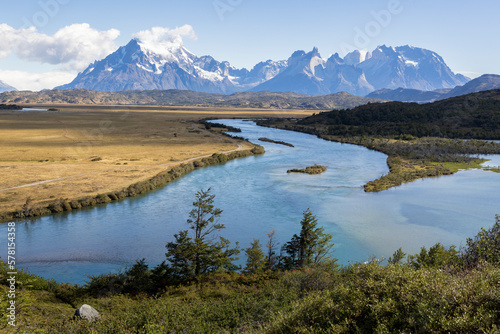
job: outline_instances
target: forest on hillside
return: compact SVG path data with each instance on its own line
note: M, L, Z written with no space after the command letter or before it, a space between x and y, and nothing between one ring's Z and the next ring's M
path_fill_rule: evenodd
M399 136L432 137L471 139L500 139L500 90L492 90L467 95L427 104L395 102L368 104L351 109L336 110L320 113L296 122L296 127L316 127L320 134L342 136L377 136L394 138Z

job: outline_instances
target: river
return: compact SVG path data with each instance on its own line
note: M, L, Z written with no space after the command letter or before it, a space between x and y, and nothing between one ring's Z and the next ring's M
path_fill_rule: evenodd
M218 120L217 122L241 128L243 132L236 134L266 147L266 154L239 159L220 165L197 170L162 188L143 196L127 199L102 206L30 220L18 221L16 240L18 266L40 275L62 282L83 283L89 275L118 271L131 265L138 259L145 258L150 265L156 265L165 259L165 245L179 230L186 229L186 222L196 191L210 187L216 196L215 205L224 210L220 222L227 226L221 235L245 249L255 237L265 246L267 233L274 228L280 246L300 230L300 221L304 210L310 207L327 233L333 234L334 255L342 265L367 260L372 256L387 258L401 246L406 253L417 253L422 246L430 247L439 241L446 246L464 245L467 237L472 237L483 227L491 227L499 207L500 174L478 170L458 172L454 175L420 180L378 193L364 193L362 185L388 172L385 155L362 147L325 141L311 135L256 126L253 122L241 120ZM316 163L327 166L327 171L320 175L286 174L287 169L305 167ZM259 136L294 144L294 148L278 144L258 142ZM7 241L7 224L0 224L0 235L6 236L0 242L0 247L5 250ZM244 252L239 263L244 264Z

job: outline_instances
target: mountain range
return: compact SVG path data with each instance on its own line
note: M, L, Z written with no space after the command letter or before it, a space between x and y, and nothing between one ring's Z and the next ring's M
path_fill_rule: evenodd
M0 80L0 93L5 92L12 91L16 91L17 89L11 86Z
M219 62L210 56L199 57L186 50L182 44L162 45L153 45L134 39L105 58L91 64L70 83L56 88L63 89L82 89L114 92L128 90L158 90L177 89L211 93L228 94L245 91L265 91L282 92L287 91L311 95L325 95L344 91L356 95L365 95L375 90L384 88L394 89L399 87L422 90L431 90L449 88L464 84L470 80L459 74L453 73L440 56L434 52L410 46L393 47L379 46L373 52L353 51L343 58L335 54L326 59L322 58L317 47L310 52L296 51L286 60L277 61L269 60L255 65L251 70L234 68L228 61Z
M443 89L431 91L425 91L413 89L398 88L393 90L389 89L379 89L367 95L367 97L378 98L388 100L404 102L408 102L427 103L477 92L495 89L500 89L500 75L490 74L486 74L470 81L464 85L456 87L452 89Z

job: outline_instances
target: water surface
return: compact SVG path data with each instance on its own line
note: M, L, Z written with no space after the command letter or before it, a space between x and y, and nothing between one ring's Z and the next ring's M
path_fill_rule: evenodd
M86 280L86 276L120 270L144 257L152 266L164 260L165 245L180 230L188 228L185 223L197 190L211 188L216 197L215 205L224 210L220 222L227 226L221 235L234 242L238 241L243 249L255 238L265 244L266 235L273 228L281 245L299 231L303 211L310 207L327 233L332 234L335 244L334 253L341 264L367 260L370 256L388 257L401 246L407 253L417 253L421 246L431 246L439 241L445 245L463 245L467 237L473 237L480 228L492 226L499 206L497 191L500 187L500 174L478 170L459 172L454 175L421 180L379 193L364 193L362 185L388 172L385 155L362 147L325 141L311 135L256 126L253 122L238 120L216 121L241 128L240 135L264 146L267 150L265 155L234 160L223 165L213 166L195 171L161 189L142 196L89 209L56 215L17 223L17 257L20 267L28 268L33 272L59 281L81 283ZM287 174L288 169L305 167L316 163L327 166L328 170L321 175ZM259 136L292 143L294 148L277 144L258 142ZM1 224L0 235L6 236L6 224ZM0 245L4 250L6 241L2 240ZM240 263L245 263L242 252Z

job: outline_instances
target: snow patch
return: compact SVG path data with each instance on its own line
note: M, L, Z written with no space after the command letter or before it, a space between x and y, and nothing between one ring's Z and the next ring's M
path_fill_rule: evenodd
M148 72L149 72L153 73L154 71L140 64L136 64L137 66L138 67Z
M365 61L367 58L367 54L368 56L369 51L365 49L361 50L358 50L360 54L360 63Z
M406 66L410 66L417 67L419 66L419 63L415 61L407 60L405 60L405 62Z
M313 56L310 62L310 69L312 76L315 76L315 68L318 66L322 66L320 67L324 68L324 61L321 57Z

